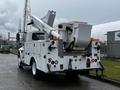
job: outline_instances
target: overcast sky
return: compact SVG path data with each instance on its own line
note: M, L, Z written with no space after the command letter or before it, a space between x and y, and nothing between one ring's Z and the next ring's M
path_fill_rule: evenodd
M120 0L31 0L31 2L32 14L38 16L36 17L43 17L47 12L47 11L52 9L56 11L57 12L56 23L67 21L76 20L80 21L84 21L88 22L93 25L109 22L116 21L120 20L120 9L119 11L120 4ZM0 0L0 32L4 33L3 34L9 31L13 33L14 33L17 31L18 25L18 21L20 17L21 19L23 15L23 11L24 5L25 0Z

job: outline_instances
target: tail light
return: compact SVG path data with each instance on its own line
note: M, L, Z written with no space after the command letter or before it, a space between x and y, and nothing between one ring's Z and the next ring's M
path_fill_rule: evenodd
M51 64L54 64L56 62L52 61L51 60Z
M52 61L52 59L50 57L48 60L48 63L51 63Z
M56 59L55 64L58 64L58 61Z
M54 65L54 64L58 64L58 63L57 59L56 61L52 60L52 58L49 58L48 61L48 63Z

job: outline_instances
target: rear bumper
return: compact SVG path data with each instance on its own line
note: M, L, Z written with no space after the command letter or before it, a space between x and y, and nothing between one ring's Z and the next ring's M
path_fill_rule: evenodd
M47 73L49 74L59 74L63 75L68 74L89 74L89 71L96 70L101 70L101 68L94 68L90 69L85 69L73 70L69 70L57 71L51 71Z

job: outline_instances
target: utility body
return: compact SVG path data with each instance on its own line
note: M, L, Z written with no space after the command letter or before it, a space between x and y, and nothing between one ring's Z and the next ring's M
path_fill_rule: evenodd
M48 11L48 13L45 18L40 19L36 17L31 15L29 18L30 18L29 22L27 22L25 26L28 27L32 26L33 28L23 33L24 39L23 38L24 42L23 45L19 50L18 54L19 60L19 67L22 68L24 64L32 67L32 74L35 76L37 76L39 72L39 71L43 72L47 74L70 74L68 73L75 74L80 74L84 72L88 72L91 70L97 70L102 68L101 64L100 63L100 44L99 40L98 40L91 38L91 32L92 26L85 22L73 22L63 23L59 24L57 29L53 28L53 24L56 13L55 11Z

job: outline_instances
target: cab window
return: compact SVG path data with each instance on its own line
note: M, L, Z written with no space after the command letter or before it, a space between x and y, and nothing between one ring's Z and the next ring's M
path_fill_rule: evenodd
M32 36L32 40L44 40L45 39L44 34L45 33L33 33Z

